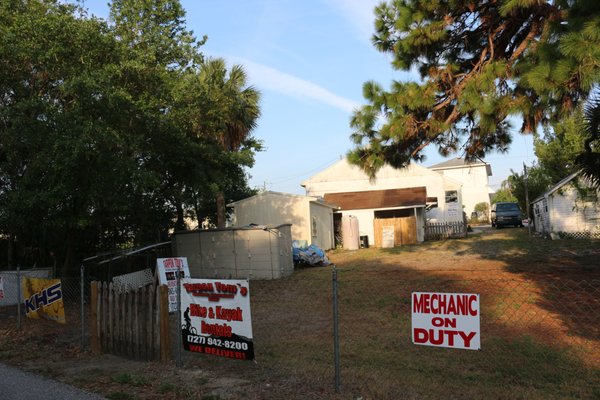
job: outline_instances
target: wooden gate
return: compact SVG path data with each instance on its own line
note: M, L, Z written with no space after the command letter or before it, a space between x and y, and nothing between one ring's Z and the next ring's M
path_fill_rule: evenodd
M374 219L374 231L375 247L382 247L382 234L385 227L393 227L394 231L394 246L398 246L408 244L417 244L417 233L416 216L409 216L411 217L389 218L378 218Z
M170 351L168 295L168 289L166 285L157 285L153 284L125 292L118 291L110 284L94 281L91 285L91 318L92 350L96 353L109 353L139 360L159 360L165 362L170 360Z

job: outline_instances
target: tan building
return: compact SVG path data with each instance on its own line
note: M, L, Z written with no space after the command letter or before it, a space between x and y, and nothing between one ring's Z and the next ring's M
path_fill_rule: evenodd
M320 197L291 194L269 191L250 197L227 205L234 208L234 227L241 227L252 224L263 225L271 225L292 224L291 230L292 240L305 240L309 244L313 244L324 250L328 250L334 247L333 213L335 206L324 202Z
M382 246L384 227L393 224L395 232L394 241L396 245L407 243L421 242L425 240L425 222L459 222L463 220L461 182L436 171L414 164L402 169L395 169L388 165L379 170L375 180L369 179L368 175L357 166L350 164L345 158L306 180L302 184L308 196L318 196L339 207L334 214L334 224L338 227L343 216L352 216L358 218L359 236L368 238L368 244ZM398 240L399 235L408 237L405 239Z

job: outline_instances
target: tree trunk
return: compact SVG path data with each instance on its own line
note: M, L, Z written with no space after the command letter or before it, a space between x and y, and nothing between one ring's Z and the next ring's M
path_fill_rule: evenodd
M9 233L8 237L7 248L7 264L10 268L11 267L13 266L13 262L14 252L13 253L14 247L14 242L13 235Z
M184 218L184 212L182 203L179 201L176 202L177 220L175 226L175 230L177 231L181 231L186 229Z
M225 201L224 194L222 191L218 191L216 195L217 215L217 227L221 229L226 227L225 226Z

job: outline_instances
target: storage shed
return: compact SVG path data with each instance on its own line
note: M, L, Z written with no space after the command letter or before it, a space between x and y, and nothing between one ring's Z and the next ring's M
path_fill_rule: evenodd
M187 257L191 278L277 279L288 276L293 273L291 230L290 223L285 225L184 231L177 232L172 236L173 252L176 257Z
M533 215L536 232L549 235L553 238L600 238L600 212L599 191L592 188L586 180L581 177L579 171L568 176L552 187L542 195L532 201Z
M291 231L292 240L303 240L324 250L328 250L334 247L333 212L336 206L328 203L318 197L283 193L270 191L266 191L245 199L227 205L234 208L235 221L234 226L239 227L247 226L251 224L266 225L292 224Z

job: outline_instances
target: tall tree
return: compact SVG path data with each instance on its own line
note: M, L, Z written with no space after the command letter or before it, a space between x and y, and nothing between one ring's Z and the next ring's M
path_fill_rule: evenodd
M594 1L582 0L539 1L535 0L474 2L470 0L396 0L381 4L375 10L376 17L373 43L377 49L391 55L393 68L400 70L416 69L420 73L421 82L393 82L389 91L373 81L365 83L363 93L368 103L354 113L351 122L352 138L357 147L350 153L350 160L359 165L372 176L386 163L402 168L412 160L422 161L424 148L434 144L443 156L462 151L467 159L481 157L491 150L506 151L511 142L509 115L521 117L521 133L534 132L539 125L558 120L572 111L600 79L600 9Z
M511 193L519 204L522 210L527 210L526 201L527 197L526 192L526 186L528 192L529 200L533 200L542 194L554 183L546 173L544 169L539 166L535 165L534 166L527 168L527 177L525 176L525 172L522 173L511 170L511 174L503 184L503 187L508 188ZM501 200L494 198L495 202L501 201ZM525 183L525 179L527 179L527 186Z
M582 104L580 104L573 113L561 120L545 128L543 135L534 134L534 147L538 162L538 166L548 178L550 184L556 183L562 179L580 168L576 162L576 158L584 150L584 134L585 126L582 109Z
M585 106L584 115L584 119L585 123L583 131L584 135L584 146L583 150L576 158L576 165L583 171L583 175L589 179L593 186L600 189L600 94L597 93Z
M260 113L260 94L258 90L247 83L247 77L242 65L235 65L228 69L225 60L217 58L207 60L201 65L196 78L196 90L190 93L193 98L191 102L197 110L195 128L200 136L207 138L216 144L223 152L223 162L230 167L215 170L216 179L213 188L216 199L217 227L225 227L226 201L226 192L234 193L235 183L245 176L236 166L252 166L254 161L253 154L261 149L262 145L251 134L256 127Z
M10 236L20 249L32 249L25 263L45 264L50 251L68 268L76 265L77 259L94 252L166 239L170 228L182 226L186 211L198 208L197 195L205 189L217 185L230 193L239 193L247 189L245 166L252 165L254 153L260 146L247 132L238 139L233 134L224 141L217 133L236 131L208 129L202 121L220 121L217 117L228 115L226 126L247 123L238 107L243 94L231 95L228 87L200 86L202 56L198 49L201 44L185 29L183 9L177 0L115 0L112 5L110 23L87 16L82 9L53 0L16 0L0 3L0 170L0 233ZM208 102L212 96L221 96L229 102ZM244 93L246 83L242 80L240 91Z
M51 1L32 1L3 2L0 6L1 31L0 54L0 182L1 230L22 243L22 248L34 249L43 262L44 255L51 251L64 261L65 269L75 263L76 253L91 250L90 243L104 242L108 237L100 232L117 232L115 216L127 206L124 187L136 185L135 165L127 156L130 146L120 130L115 130L115 120L124 111L122 94L111 84L111 74L115 61L122 54L103 21L75 17L75 7Z

